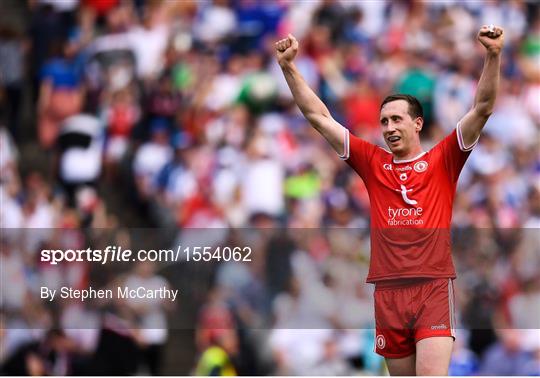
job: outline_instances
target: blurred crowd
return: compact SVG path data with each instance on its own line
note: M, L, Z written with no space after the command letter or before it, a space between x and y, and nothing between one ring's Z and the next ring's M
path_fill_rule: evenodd
M0 24L0 162L1 228L21 231L2 233L2 263L0 363L7 374L133 374L138 372L206 375L245 374L332 375L385 373L382 361L373 352L372 288L364 283L369 257L369 199L362 181L306 122L297 108L274 58L273 42L292 32L301 43L296 66L330 110L334 118L357 135L382 146L378 119L380 102L389 93L409 93L421 100L426 118L421 140L427 150L449 133L471 107L485 52L474 36L484 23L503 26L505 37L501 86L495 109L461 175L454 207L454 259L458 272L456 288L460 329L451 366L452 375L540 375L540 325L534 315L540 311L540 9L536 1L409 1L105 0L28 0L23 10L25 24ZM89 231L110 230L116 243L131 243L127 228L137 225L178 232L197 228L280 229L304 231L278 237L269 233L256 238L261 253L256 264L228 263L213 267L205 294L192 302L197 313L193 346L191 366L175 366L178 344L166 332L170 309L163 303L99 303L99 311L72 302L58 307L36 299L41 284L84 286L120 282L167 285L158 265L140 264L119 274L96 272L92 266L72 264L54 272L39 262L37 252L45 246L63 247L86 246ZM37 151L28 158L21 151Z

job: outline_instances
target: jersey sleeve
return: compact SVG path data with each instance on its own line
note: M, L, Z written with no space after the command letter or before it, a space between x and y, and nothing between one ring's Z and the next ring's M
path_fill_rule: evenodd
M378 148L378 147L352 134L345 128L344 154L339 156L342 160L344 160L358 173L366 184L370 175L371 169L370 169L373 158Z
M460 124L458 124L456 128L440 142L438 146L446 169L452 182L457 182L460 173L466 161L475 145L477 144L478 140L474 142L471 146L466 147L463 142L460 130Z

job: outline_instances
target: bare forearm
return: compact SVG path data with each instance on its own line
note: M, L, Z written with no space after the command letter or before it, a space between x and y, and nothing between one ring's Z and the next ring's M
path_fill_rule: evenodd
M345 129L333 119L327 107L312 90L305 81L300 73L292 62L280 63L283 73L297 105L310 124L327 140L337 153L341 156L345 155L344 145Z
M473 107L461 120L458 136L461 134L462 149L468 150L473 147L478 139L483 128L493 111L499 86L501 58L504 42L503 29L492 25L488 26L484 25L479 31L477 38L480 43L486 48L486 55L483 70L479 81Z
M330 144L340 156L345 157L347 153L345 150L345 141L348 134L344 127L334 120L325 104L322 102L305 81L293 62L297 52L299 44L292 34L289 34L287 38L279 40L275 45L276 49L277 60L283 72L285 78L297 105L307 120Z
M297 105L308 121L312 122L317 116L331 117L329 110L326 106L313 91L308 85L292 61L280 65L285 78Z
M500 76L501 54L497 53L488 52L485 58L483 70L479 81L475 98L474 106L479 115L487 117L493 112L495 102L499 86Z

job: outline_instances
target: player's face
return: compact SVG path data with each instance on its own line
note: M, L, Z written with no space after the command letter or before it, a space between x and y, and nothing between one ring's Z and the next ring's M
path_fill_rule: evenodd
M382 107L380 115L380 123L384 139L391 152L398 156L403 156L408 154L419 141L419 132L422 126L422 122L421 118L412 119L408 112L408 103L404 100L398 100L387 103Z

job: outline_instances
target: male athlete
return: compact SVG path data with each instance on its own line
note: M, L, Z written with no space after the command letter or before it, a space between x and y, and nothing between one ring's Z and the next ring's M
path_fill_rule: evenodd
M298 50L298 41L291 35L275 43L277 59L297 105L311 125L324 136L338 154L361 176L368 190L371 204L371 260L367 282L375 284L376 352L385 357L390 375L447 375L454 338L453 280L456 276L450 249L450 230L453 200L459 174L493 109L499 84L499 75L503 42L503 29L492 26L483 26L476 37L486 49L483 71L479 81L473 107L462 119L450 134L429 151L424 151L420 143L419 134L423 126L423 110L417 99L407 95L392 95L385 98L380 109L381 131L389 151L369 143L355 136L333 119L328 109L308 86L293 63Z

